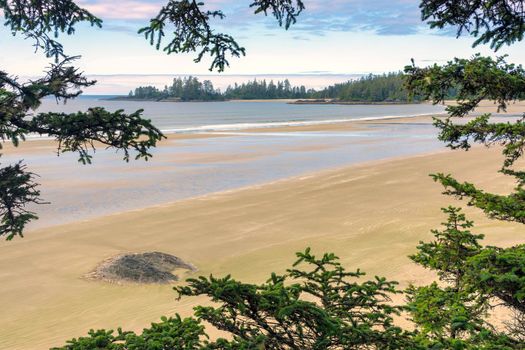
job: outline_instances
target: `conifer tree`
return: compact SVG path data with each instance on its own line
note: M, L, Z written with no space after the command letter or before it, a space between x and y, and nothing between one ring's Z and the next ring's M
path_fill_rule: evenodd
M498 338L504 338L504 336L499 336L490 331L492 326L485 321L488 304L487 298L469 285L465 277L468 272L467 267L467 260L479 253L482 248L479 242L484 236L472 234L469 229L473 226L472 222L467 220L459 208L449 207L442 210L448 217L447 222L443 223L444 231L432 230L435 241L425 243L421 241L417 248L419 252L409 257L415 262L437 273L442 284L434 282L427 286L418 287L412 286L407 289L408 305L412 319L420 333L417 337L426 347L434 347L455 348L461 344L472 346L491 342ZM509 338L507 342L512 343Z
M284 275L272 274L265 284L248 284L237 281L228 276L223 278L203 277L188 280L189 285L176 287L179 297L206 296L213 301L213 306L199 306L195 308L195 318L182 319L177 315L171 318L162 318L161 323L153 324L139 335L132 332L97 330L91 330L87 336L71 340L59 350L105 349L270 349L277 350L290 349L303 350L326 349L389 349L409 350L418 348L409 332L403 330L395 325L393 317L399 315L403 308L392 305L390 298L399 292L395 283L380 277L362 283L359 279L365 274L360 271L346 271L334 254L325 254L321 257L316 257L308 250L297 254L298 260ZM227 339L207 340L202 324L203 321L228 335Z
M431 176L445 187L445 194L467 199L467 204L483 210L489 218L525 224L525 173L516 163L523 155L525 144L525 115L512 121L501 122L492 118L490 114L485 114L460 124L455 119L467 117L484 100L494 101L499 110L505 110L508 104L525 96L525 72L521 66L507 63L505 57L494 58L477 55L469 59L455 58L443 66L436 65L420 68L413 64L406 67L407 86L412 92L436 103L444 102L450 90L456 91L456 104L447 107L448 118L434 120L434 124L439 130L439 139L447 143L449 148L469 150L475 142L489 147L495 145L501 146L503 158L501 173L513 178L516 183L514 191L510 194L490 193L469 182L456 180L451 174L438 173ZM431 27L441 28L452 26L457 29L457 35L469 34L477 38L473 46L488 43L496 52L504 45L510 45L523 39L525 17L523 13L524 1L482 1L470 2L442 0L423 0L420 5L424 21L428 19ZM523 340L525 315L525 245L518 245L510 248L485 247L471 257L465 257L461 280L470 293L476 293L487 300L497 300L515 313L509 334L515 339Z

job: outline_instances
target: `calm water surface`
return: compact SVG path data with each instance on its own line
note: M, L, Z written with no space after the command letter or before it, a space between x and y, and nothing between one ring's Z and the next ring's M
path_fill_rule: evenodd
M249 133L237 131L223 131L221 137L169 140L153 151L154 157L149 162L139 161L123 162L121 154L103 150L97 152L93 165L85 166L78 163L74 154L67 154L57 157L51 153L23 154L24 160L32 171L40 175L42 197L52 203L34 208L41 218L30 226L36 228L76 221L127 210L137 209L226 190L265 183L291 177L368 161L415 154L442 149L442 144L436 141L435 131L431 126L419 124L371 123L366 130L349 132L279 132ZM371 118L441 112L442 108L425 105L387 106L291 105L280 102L156 103L109 101L99 101L92 99L81 99L65 105L65 111L85 110L89 106L101 105L113 110L122 108L131 111L144 106L145 114L161 129L182 132L193 130L237 130L241 125L304 122L311 123L330 120ZM47 99L41 110L64 110L64 106L59 106ZM20 157L7 154L1 159L5 162L15 162Z
M161 130L180 132L224 130L232 130L249 127L259 127L280 125L311 124L334 121L339 121L368 118L379 118L391 116L404 116L442 113L445 109L441 106L434 106L425 104L403 105L295 105L282 102L196 102L186 103L139 101L111 101L87 97L70 101L66 104L57 104L54 99L45 99L39 111L70 112L84 111L90 107L100 106L112 111L122 109L129 113L144 108L143 116L151 120Z

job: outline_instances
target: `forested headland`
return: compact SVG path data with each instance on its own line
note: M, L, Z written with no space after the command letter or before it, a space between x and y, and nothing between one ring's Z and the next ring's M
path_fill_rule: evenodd
M179 101L183 102L198 101L252 100L257 99L265 100L280 99L296 99L298 103L399 103L420 102L417 97L411 99L404 85L404 77L402 72L396 72L379 75L368 75L359 79L333 85L321 90L307 89L304 85L298 86L293 86L288 79L276 82L256 79L245 83L230 85L223 91L215 88L210 80L199 81L196 77L175 78L170 86L166 85L163 89L152 86L141 86L129 92L128 97L118 97L118 99L165 101Z
M358 79L339 84L335 84L312 94L311 98L322 99L333 99L338 101L355 102L408 102L411 100L409 94L404 85L404 75L400 72L395 72L379 75L375 75L371 74Z

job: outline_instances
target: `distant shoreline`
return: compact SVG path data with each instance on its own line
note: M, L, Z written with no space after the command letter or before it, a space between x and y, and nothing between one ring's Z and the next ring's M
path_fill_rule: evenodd
M146 102L179 102L183 103L200 102L284 102L288 104L303 105L409 105L420 104L424 102L391 101L346 101L322 99L301 99L297 100L293 99L235 99L209 100L183 100L179 98L153 99L130 98L123 96L121 97L116 97L106 98L102 100L115 101L123 101Z
M318 99L314 100L297 100L292 102L288 102L289 104L306 105L404 105L421 104L422 102L395 101L349 101L333 100Z
M124 101L145 102L180 102L184 103L191 102L224 102L229 101L225 99L211 100L183 100L179 98L174 98L156 99L150 98L152 99L131 98L123 96L121 97L114 97L102 99L102 100L113 101Z

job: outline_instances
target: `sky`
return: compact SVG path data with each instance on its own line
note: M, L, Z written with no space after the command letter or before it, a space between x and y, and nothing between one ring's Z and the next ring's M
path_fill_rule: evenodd
M304 0L307 9L298 17L298 22L288 30L282 29L271 15L255 14L249 6L252 0L203 0L207 9L221 9L226 16L223 20L212 22L216 31L232 35L247 52L246 57L230 59L231 66L219 77L212 75L211 80L222 86L234 76L241 80L259 76L288 76L310 87L347 80L357 74L379 73L402 70L413 57L417 64L422 66L434 63L444 63L454 57L469 57L475 53L494 54L486 47L471 48L473 39L469 37L456 38L452 30L431 30L421 20L417 0ZM104 20L102 29L79 25L74 36L60 36L68 54L82 56L76 63L88 76L94 76L102 83L90 93L124 93L136 82L147 82L147 76L155 77L155 85L164 85L163 79L176 75L209 75L209 59L197 64L193 62L194 55L167 55L152 46L136 31L147 24L165 2L156 0L76 0L79 4ZM4 27L0 27L0 68L22 77L39 76L49 63L40 51L35 53L31 42L19 36L15 37ZM497 55L508 54L510 62L525 64L525 50L521 49L523 44L502 48Z

